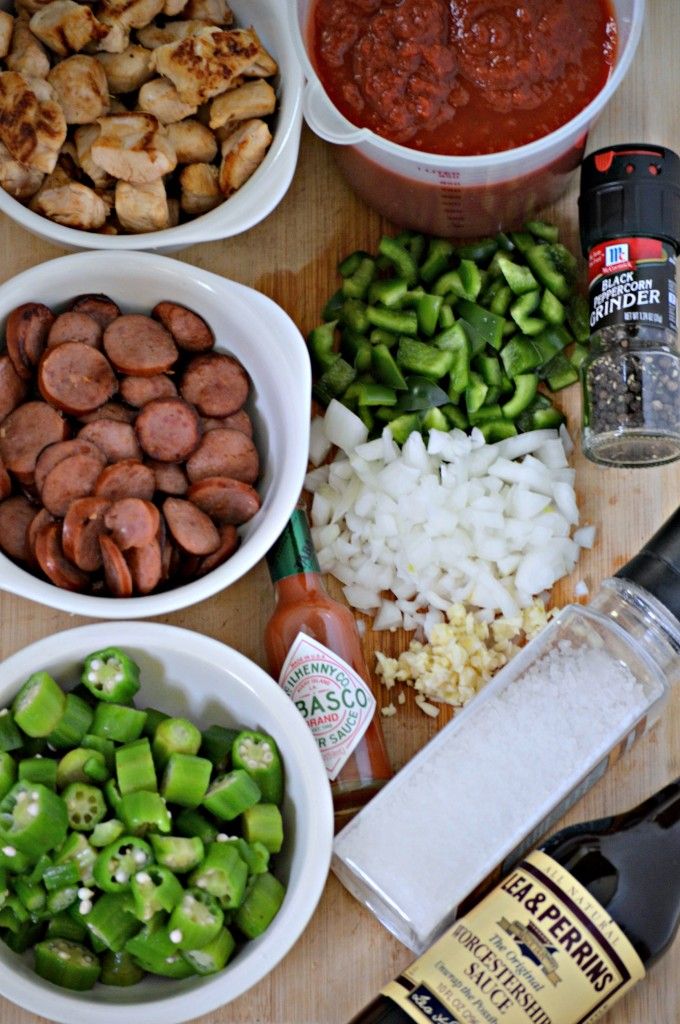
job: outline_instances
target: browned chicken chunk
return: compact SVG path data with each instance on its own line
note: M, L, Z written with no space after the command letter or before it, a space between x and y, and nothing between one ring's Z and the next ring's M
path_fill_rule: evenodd
M10 50L12 40L12 36L14 28L14 19L11 14L5 11L0 11L0 59L4 59L8 54Z
M197 106L183 102L172 83L163 78L154 78L141 87L138 97L138 105L141 110L152 114L165 124L175 123L193 115L197 112Z
M88 6L69 0L54 0L32 16L29 23L31 31L53 52L63 57L71 53L80 51L89 44L99 42L107 33L108 29L97 20Z
M106 76L109 92L113 94L125 94L139 89L142 85L153 77L153 71L151 65L151 51L140 45L129 45L122 53L110 53L102 52L97 55L97 59L101 62Z
M121 226L127 231L140 233L166 229L170 226L170 215L165 187L161 178L146 184L134 184L124 181L117 181L115 192L115 211Z
M106 52L121 53L129 46L129 34L132 29L140 29L150 24L154 18L163 10L164 0L102 0L99 12L99 20L109 27L109 32L101 42L100 48Z
M110 115L99 119L100 134L91 147L91 158L104 170L117 179L138 183L148 183L164 176L176 167L176 157L168 139L157 118L150 114L137 112L133 113Z
M219 186L219 169L211 163L195 163L184 167L180 175L181 195L181 206L183 211L190 216L199 216L211 210L220 205L223 199Z
M109 95L106 77L103 67L96 58L84 55L76 55L60 62L49 72L48 81L54 88L68 124L90 125L109 111Z
M12 196L19 200L25 200L36 194L44 179L43 172L25 166L15 160L5 146L0 142L0 186Z
M85 185L72 180L58 167L55 172L47 177L39 191L32 199L30 205L31 209L63 225L83 230L96 230L102 227L107 219L109 208L105 200L92 189Z
M252 119L239 124L234 133L222 142L222 163L220 168L219 181L220 189L225 196L229 196L249 179L262 161L271 142L272 136L266 123L258 119Z
M50 61L45 49L37 38L32 33L27 22L19 19L15 22L9 53L6 58L7 69L32 78L45 78L50 71Z
M151 50L170 43L179 41L192 35L206 27L204 22L196 20L182 20L167 23L164 27L150 25L138 31L137 36L139 43Z
M60 149L65 140L67 127L63 113L52 88L43 79L28 79L15 72L0 73L0 139L14 158L24 165L50 174L56 165Z
M224 31L214 27L208 27L185 39L159 47L154 51L153 60L157 71L172 82L180 96L187 103L198 105L230 88L233 79L243 73L250 73L252 69L271 59L264 49L253 29L238 29Z
M168 138L175 151L178 164L201 163L211 163L217 155L217 141L213 132L204 125L194 119L187 119L168 126Z
M192 19L197 19L216 26L227 27L233 23L233 14L226 0L188 0L183 12L186 17Z
M275 109L276 103L276 94L270 84L262 79L244 83L238 88L218 96L212 103L210 111L210 127L214 129L235 124L240 121L252 118L260 118L272 113Z
M91 147L100 134L100 128L98 124L87 124L79 127L74 134L74 140L77 161L80 168L91 180L97 189L103 189L110 185L113 181L112 177L93 160L91 154Z

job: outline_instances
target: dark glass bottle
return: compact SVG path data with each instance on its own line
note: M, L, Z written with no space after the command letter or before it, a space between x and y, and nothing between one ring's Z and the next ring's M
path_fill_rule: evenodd
M676 779L637 807L622 814L565 828L544 843L540 849L583 887L615 923L630 943L646 969L664 954L673 941L680 922L680 779ZM413 1016L401 1009L388 996L380 995L353 1019L351 1024L411 1024L415 1020L427 1020L415 1011ZM432 959L442 939L422 956ZM567 1012L563 1019L571 1024L572 1019Z

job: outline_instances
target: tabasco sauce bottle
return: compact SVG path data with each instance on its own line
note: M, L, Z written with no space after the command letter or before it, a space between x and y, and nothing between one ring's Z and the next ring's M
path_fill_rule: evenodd
M329 596L324 587L304 509L297 508L267 557L270 574L276 590L276 607L266 627L265 642L269 671L295 703L313 732L318 744L332 788L336 831L389 780L392 774L376 709L376 702L368 683L369 676L354 618L349 609Z

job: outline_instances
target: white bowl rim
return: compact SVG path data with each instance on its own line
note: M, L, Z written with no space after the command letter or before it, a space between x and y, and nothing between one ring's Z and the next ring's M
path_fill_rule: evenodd
M98 1004L90 1002L87 993L69 993L56 987L26 989L25 981L0 959L0 993L18 1006L64 1024L73 1024L82 1011L89 1024L124 1024L130 1018L137 1024L178 1024L226 1005L218 991L227 976L236 981L229 1003L266 977L291 949L308 923L317 906L328 877L333 842L333 805L323 762L312 733L288 696L261 667L236 650L211 637L180 627L158 623L117 621L95 623L73 628L42 638L10 655L0 663L0 675L30 673L62 656L80 657L76 652L83 647L88 652L111 644L110 635L118 630L124 632L125 640L120 646L144 647L149 645L185 651L197 645L196 658L215 661L261 700L266 692L266 702L281 718L281 728L302 747L305 769L299 774L315 813L314 841L305 852L301 873L305 882L296 889L294 906L284 904L264 937L285 933L285 941L264 974L257 972L262 957L254 956L254 965L234 963L231 974L220 973L205 979L200 988L173 995L170 984L168 995L150 1003ZM0 682L0 705L16 691L13 682L8 697L4 691L10 685Z
M197 580L156 594L129 598L101 597L67 591L39 578L17 565L0 551L0 589L57 609L94 618L126 619L148 617L175 611L200 602L235 582L252 569L272 545L282 531L301 491L307 467L307 446L304 442L290 451L290 466L279 487L278 505L289 509L273 529L271 515L226 563ZM304 441L309 429L309 409L307 397L311 392L311 369L306 345L299 330L287 313L271 299L255 289L166 256L142 251L114 252L105 250L72 253L30 268L0 284L0 307L18 286L57 270L74 281L86 281L94 265L104 264L109 270L121 266L126 273L138 276L150 269L172 276L180 272L190 276L193 283L214 293L222 292L226 298L246 303L256 313L266 317L286 340L288 358L296 364L295 375L300 387L298 398L287 402L294 423L294 433ZM40 300L37 288L35 299Z
M302 124L303 71L295 53L285 9L276 0L262 0L268 5L269 13L278 21L285 52L276 55L279 65L285 64L285 88L281 91L277 127L265 158L249 180L231 197L211 211L177 226L154 232L125 234L116 236L67 227L31 210L0 187L0 210L26 230L69 249L106 250L112 252L128 250L179 249L203 242L230 238L249 230L268 216L284 197L291 183L297 162Z

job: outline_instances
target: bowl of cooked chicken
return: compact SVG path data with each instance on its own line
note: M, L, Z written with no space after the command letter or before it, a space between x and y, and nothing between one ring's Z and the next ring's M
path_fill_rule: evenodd
M67 248L176 250L198 242L228 238L247 230L268 215L286 194L297 163L301 125L302 73L290 41L285 5L277 0L100 0L90 5L69 0L0 0L0 210L35 234Z

